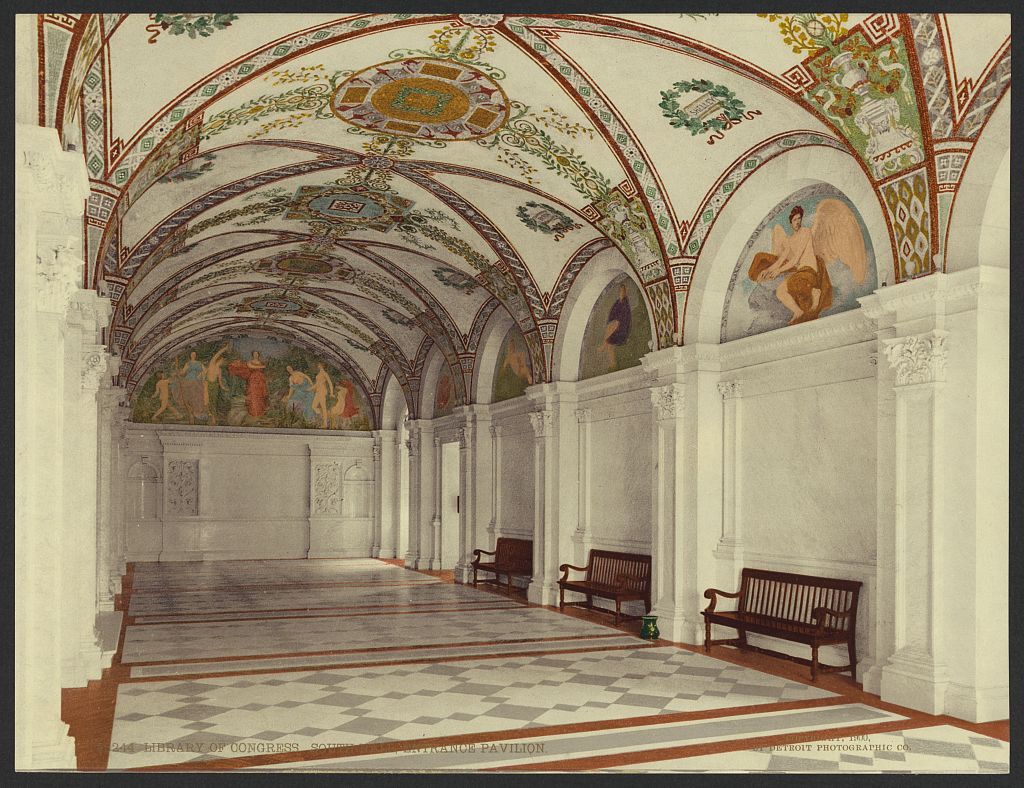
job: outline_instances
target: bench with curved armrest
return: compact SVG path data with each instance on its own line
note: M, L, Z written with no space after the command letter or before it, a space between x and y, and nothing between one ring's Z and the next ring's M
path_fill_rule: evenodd
M593 597L607 598L615 602L615 620L617 624L622 617L621 602L632 600L643 600L647 613L651 611L651 559L649 555L622 553L602 550L590 550L587 565L582 567L563 563L558 569L563 573L559 581L560 597L560 610L567 605L594 609ZM564 595L567 590L586 595L586 602L565 602ZM570 570L586 573L584 578L569 580Z
M474 549L474 559L471 564L473 571L473 585L477 586L478 582L496 584L500 589L502 576L506 577L508 595L512 594L512 577L532 577L532 565L533 541L506 537L498 537L494 551ZM478 570L494 574L494 579L478 579ZM495 560L489 561L482 560L483 556L493 556Z
M703 593L709 604L702 614L705 620L705 652L714 644L731 645L780 657L811 666L811 680L816 680L818 672L834 672L849 671L856 681L856 613L861 582L745 568L742 572L740 591L732 593L710 588ZM811 660L804 659L749 645L746 638L748 632L775 637L809 645L811 649ZM820 646L847 644L850 664L842 666L821 665L817 659ZM712 624L737 629L737 638L712 640ZM732 611L720 611L716 608L719 597L738 600L737 609Z

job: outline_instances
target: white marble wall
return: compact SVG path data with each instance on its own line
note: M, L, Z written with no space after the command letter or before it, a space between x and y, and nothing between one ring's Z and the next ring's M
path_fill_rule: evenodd
M128 473L121 483L129 516L125 519L126 560L203 560L257 558L348 557L370 556L374 544L375 483L374 436L368 432L326 435L309 431L207 430L131 424L127 429L123 465ZM138 517L141 488L131 469L146 463L159 474L157 510L154 517Z

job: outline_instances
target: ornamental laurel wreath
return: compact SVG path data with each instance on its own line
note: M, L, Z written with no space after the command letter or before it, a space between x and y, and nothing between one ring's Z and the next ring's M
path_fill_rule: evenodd
M712 129L719 130L725 128L725 121L720 117L711 118L705 121L685 113L677 100L684 94L694 91L710 95L718 99L725 117L730 120L738 120L741 116L745 106L743 102L735 97L735 93L723 85L716 84L704 79L688 81L680 81L673 84L674 90L661 91L662 100L659 105L665 117L670 119L670 125L675 128L688 128L693 136Z

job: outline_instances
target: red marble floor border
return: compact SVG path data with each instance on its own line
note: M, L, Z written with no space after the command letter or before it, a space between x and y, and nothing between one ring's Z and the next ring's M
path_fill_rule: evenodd
M390 615L418 615L443 612L468 612L517 609L501 606L457 607L448 606L413 610L392 608L354 613L328 613L308 615L298 615L266 616L254 615L244 618L234 618L190 620L186 618L178 618L170 620L139 622L132 616L128 625L140 627L174 624L184 624L199 625L217 623L231 623L286 620L360 617ZM343 610L347 608L315 608L305 610ZM240 611L256 613L277 611ZM304 609L293 609L298 612ZM141 617L147 617L144 613Z
M521 657L552 656L577 653L591 653L600 651L631 650L651 647L643 643L609 646L593 645L557 650L540 648L536 650L495 652L441 657L411 655L407 658L390 660L370 660L355 662L310 665L282 666L202 673L187 673L159 676L131 677L122 683L146 683L182 680L195 680L256 675L372 667L387 667L434 662L443 663L463 661L494 659L512 659ZM505 645L506 641L495 645ZM295 656L308 656L300 653Z
M337 655L348 654L410 651L428 649L476 646L497 646L513 644L535 643L539 644L554 641L605 639L619 636L613 633L589 635L567 635L538 638L526 638L462 642L421 644L348 649L339 649L304 652L288 652L268 654L238 655L184 659L144 661L133 661L124 663L133 667L169 665L188 663L216 663L245 660L274 659L293 657ZM637 646L647 646L652 641L638 641Z

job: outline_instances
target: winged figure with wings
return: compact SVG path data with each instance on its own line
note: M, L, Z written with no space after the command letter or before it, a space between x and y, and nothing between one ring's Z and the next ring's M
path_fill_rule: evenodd
M837 260L849 268L856 283L863 283L867 265L867 255L862 231L853 211L840 200L829 198L818 203L814 213L813 227L803 226L804 209L796 204L789 213L789 220L793 232L789 235L779 223L772 230L772 253L761 252L755 255L748 272L751 280L764 284L783 276L775 291L777 298L792 314L790 325L815 319L832 305L832 286L826 265Z

